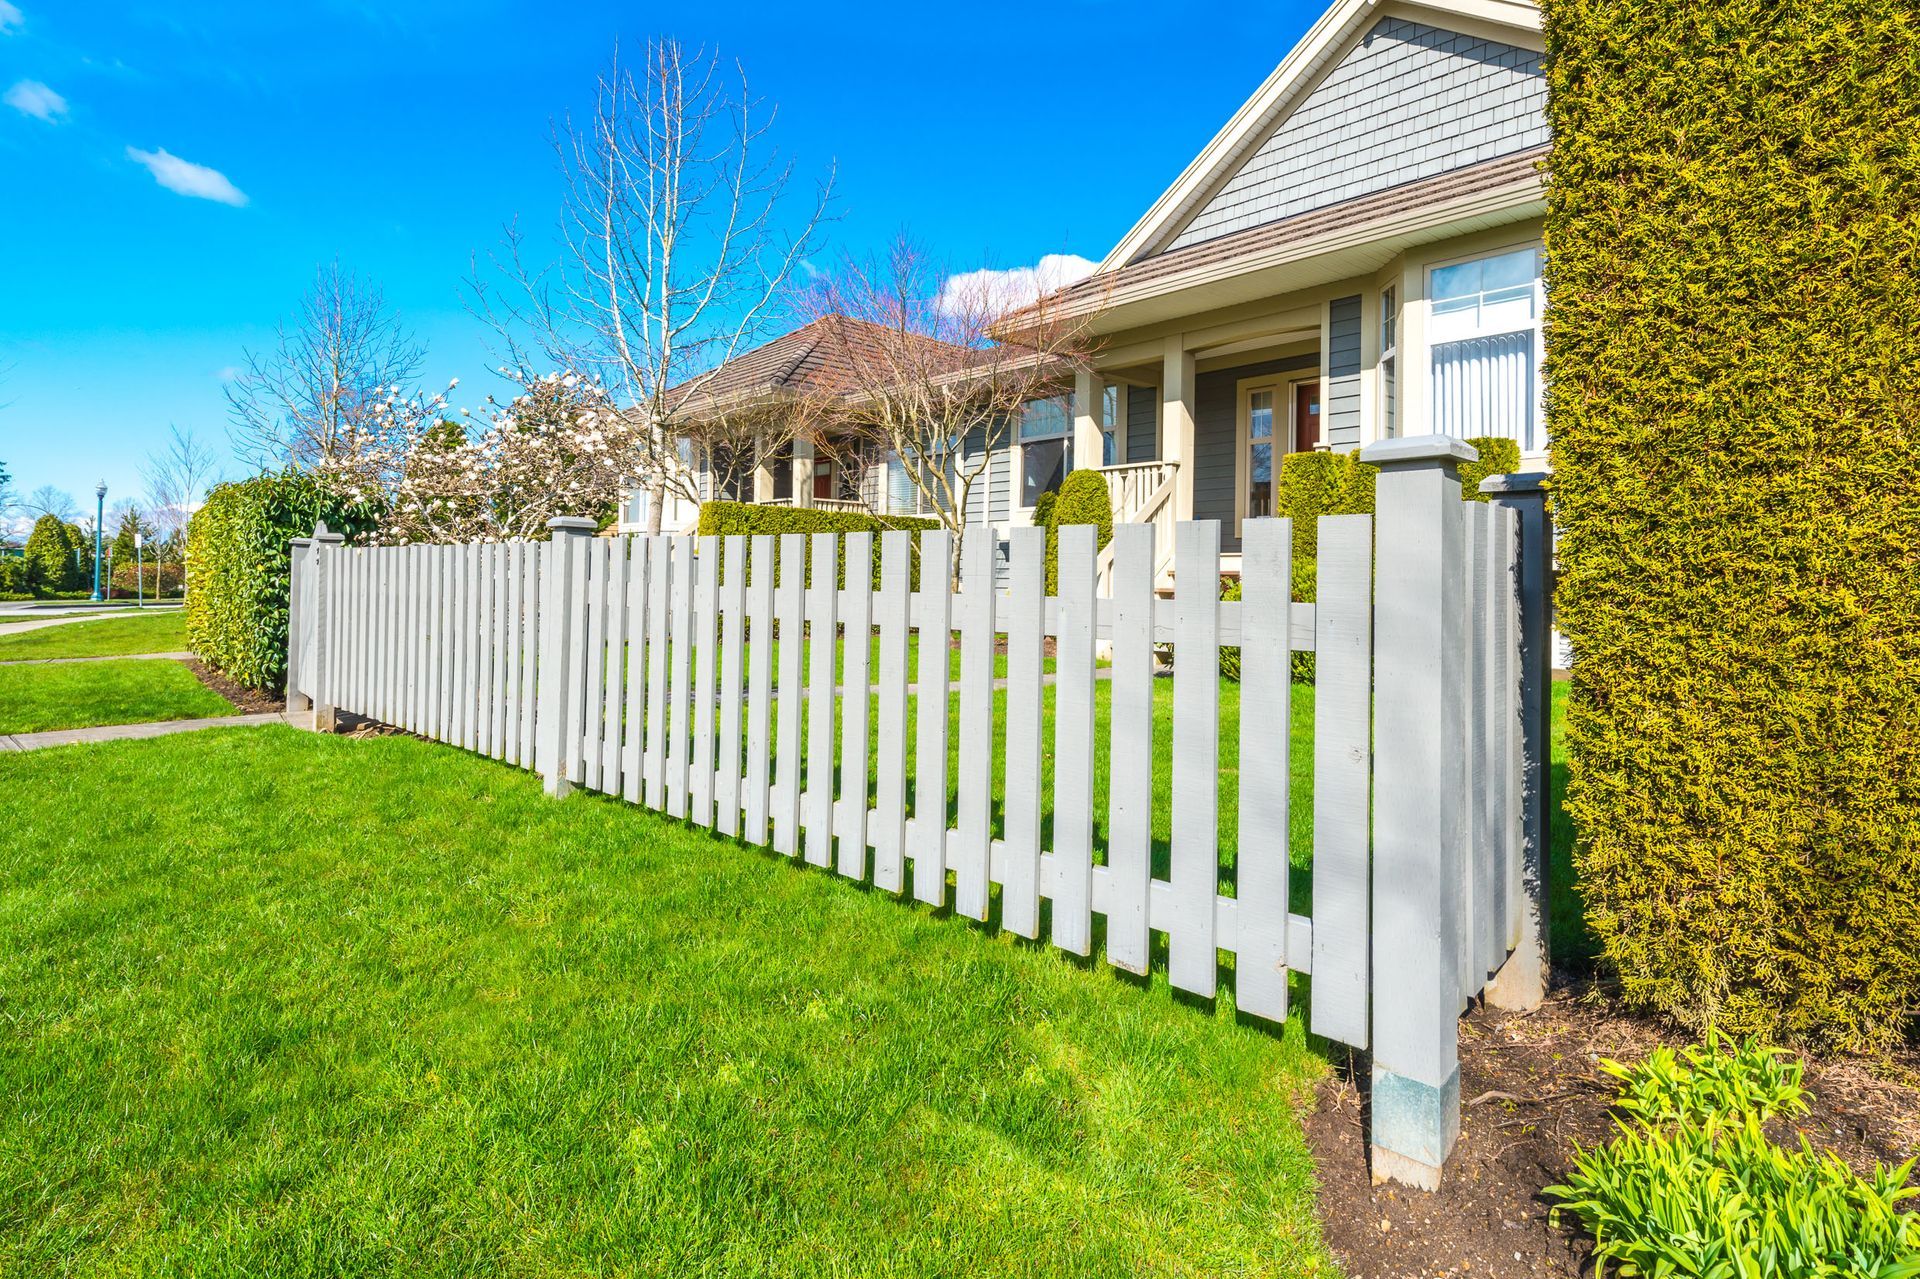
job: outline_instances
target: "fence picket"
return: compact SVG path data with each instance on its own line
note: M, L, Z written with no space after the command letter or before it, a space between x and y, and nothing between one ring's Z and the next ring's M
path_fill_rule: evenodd
M907 674L910 638L911 535L900 529L882 533L881 585L878 604L879 640L877 755L873 832L875 885L885 891L897 893L903 889L906 816ZM944 659L944 651L928 657L923 643L923 660Z
M741 733L743 681L742 660L747 566L745 537L736 535L723 540L721 566L724 572L720 595L722 641L718 706L719 725L715 799L717 830L731 837L739 832L741 815Z
M807 597L807 611L810 678L807 691L808 737L803 780L806 861L817 866L830 865L833 834L834 743L837 611L837 540L833 534L814 534L811 539L812 565Z
M1218 967L1215 901L1218 887L1219 669L1219 523L1185 521L1176 525L1175 586L1176 621L1172 767L1172 833L1170 863L1169 980L1174 987L1204 996L1214 995Z
M621 795L622 729L621 718L625 700L626 681L629 677L627 643L628 538L618 537L606 540L607 584L605 606L605 644L603 701L600 716L600 789L606 794Z
M1064 525L1058 531L1059 632L1056 642L1053 850L1054 874L1049 888L1053 944L1072 953L1086 956L1091 950L1091 905L1093 826L1092 762L1095 751L1096 582L1095 577L1096 545L1093 525Z
M773 801L773 848L780 854L793 856L799 849L800 788L805 697L803 686L807 539L803 534L786 534L779 537L779 577L776 602L778 616L779 666Z
M582 611L584 670L580 691L580 713L572 736L581 758L580 781L589 789L602 790L601 716L603 712L606 651L606 620L609 580L608 539L592 538L575 552L585 558L585 592Z
M1290 621L1292 520L1253 519L1243 522L1239 735L1239 776L1237 846L1237 936L1235 1001L1239 1011L1279 1021L1287 1014L1289 958L1287 948L1290 901Z
M630 803L640 803L643 796L643 755L644 751L647 671L647 611L649 595L651 539L630 538L627 547L629 559L626 597L622 604L626 645L623 662L625 691L624 734L622 745L622 777L624 798Z
M1007 599L1007 681L1005 724L1004 845L1002 923L1007 932L1027 938L1038 937L1041 841L1041 739L1043 724L1042 658L1045 604L1046 528L1033 526L1011 530L1009 588Z
M666 685L668 657L669 612L674 564L671 541L662 534L649 538L648 625L646 735L644 788L646 806L657 811L664 810L666 772L665 749L668 708Z
M1109 830L1105 902L1107 958L1112 965L1142 975L1148 971L1152 760L1154 564L1154 525L1125 523L1114 528L1112 583Z
M1372 523L1369 516L1322 517L1319 522L1315 617L1315 674L1312 1025L1314 1032L1357 1047L1367 1047L1369 972L1369 799L1371 788Z
M995 768L993 747L994 661L996 644L994 566L995 547L989 530L981 529L962 538L961 592L958 613L961 638L960 717L957 842L948 848L955 877L955 912L980 921L986 919L990 895L991 824Z
M520 760L523 767L536 768L536 752L538 737L537 673L540 657L543 594L541 577L543 561L539 545L522 543L522 589L523 615L520 672L520 705L521 709Z
M694 541L685 537L670 540L673 561L669 651L669 685L668 694L666 810L671 817L686 818L688 805L691 693L691 642L694 629L692 615L695 593Z
M836 806L837 865L840 875L864 881L867 866L868 756L870 733L870 654L872 639L872 591L873 535L869 530L844 534L846 608L842 622L844 638L841 710L839 796Z
M510 668L508 662L508 643L512 625L509 609L509 546L503 542L491 543L494 623L491 665L490 696L492 707L491 731L488 754L495 759L506 758L506 722L509 705Z
M716 641L719 565L718 538L708 536L697 539L692 645L695 668L693 727L694 739L691 757L690 818L696 825L713 828Z
M953 597L951 589L952 535L943 529L923 532L920 541L921 560L914 804L909 836L915 899L937 906L944 904L946 892L946 851L948 828L949 655L952 641Z
M772 727L772 681L775 640L773 626L775 539L767 534L750 538L750 579L747 585L748 707L746 782L744 836L751 844L766 845L769 837L769 793Z

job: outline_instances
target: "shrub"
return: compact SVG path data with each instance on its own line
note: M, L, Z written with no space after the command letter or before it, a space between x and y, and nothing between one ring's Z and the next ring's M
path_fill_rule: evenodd
M1816 1154L1803 1135L1797 1150L1778 1146L1762 1130L1767 1120L1806 1113L1800 1065L1750 1041L1730 1051L1716 1036L1679 1059L1663 1048L1637 1068L1606 1061L1602 1068L1622 1081L1617 1137L1597 1149L1576 1151L1575 1169L1566 1184L1547 1188L1596 1238L1596 1261L1617 1263L1622 1273L1799 1276L1857 1275L1907 1279L1920 1274L1920 1214L1900 1211L1899 1203L1920 1193L1906 1184L1913 1164L1890 1171L1877 1165L1870 1180L1860 1178L1832 1154Z
M873 580L876 588L881 584L882 548L878 534L893 530L929 530L941 527L939 520L929 518L874 515L726 501L713 501L702 504L696 532L702 536L762 535L867 532L876 533L873 550ZM912 538L911 589L919 589L919 538ZM846 570L844 540L841 544L838 583L844 587ZM779 570L776 563L776 583Z
M1712 1024L1833 1050L1879 1051L1911 1032L1920 1002L1920 550L1920 156L1920 28L1909 0L1819 0L1789 9L1719 0L1630 4L1550 0L1544 6L1552 151L1548 198L1548 407L1560 548L1558 619L1575 652L1566 736L1571 770L1567 798L1589 923L1628 1000L1697 1028Z
M1056 493L1047 494L1037 501L1034 513L1034 523L1048 529L1046 556L1046 594L1058 595L1058 528L1064 525L1093 525L1096 529L1096 553L1112 541L1113 521L1110 496L1106 480L1097 471L1083 470L1069 473Z
M1480 501L1489 500L1479 489L1480 482L1489 476L1514 473L1520 469L1521 452L1517 441L1504 437L1473 437L1464 441L1478 450L1478 459L1459 468L1463 500Z
M41 516L35 523L24 548L24 557L30 566L32 586L52 592L78 589L83 574L74 556L81 543L74 538L74 529L51 514Z
M192 582L185 609L189 646L204 660L244 686L260 689L280 689L285 676L289 595L290 539L310 534L322 519L335 531L354 536L373 528L372 511L322 487L311 477L290 474L260 477L216 487L190 520L187 553Z
M0 558L0 595L16 598L30 597L33 583L33 563L22 555Z

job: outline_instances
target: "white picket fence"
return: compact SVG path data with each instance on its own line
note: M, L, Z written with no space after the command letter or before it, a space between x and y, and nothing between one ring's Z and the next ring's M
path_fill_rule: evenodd
M1381 915L1418 910L1455 983L1409 1005L1420 1014L1438 997L1447 1022L1534 931L1539 885L1528 819L1518 514L1507 505L1458 502L1450 509L1430 505L1455 604L1430 639L1458 650L1458 661L1416 651L1390 598L1398 547L1375 546L1376 520L1354 515L1320 520L1316 604L1290 600L1291 522L1253 519L1243 526L1241 600L1218 599L1219 525L1177 525L1173 599L1156 597L1153 525L1115 528L1110 594L1097 594L1093 529L1061 529L1057 597L1045 595L1045 532L1014 529L1005 591L992 590L991 539L965 538L958 592L948 587L949 533L919 534L917 590L911 533L881 534L876 589L873 534L595 539L587 521L558 520L548 543L350 548L323 530L295 545L288 690L324 727L346 711L542 773L551 792L593 789L983 921L996 909L999 927L1076 953L1144 974L1162 933L1171 985L1212 997L1222 955L1232 955L1238 1009L1276 1022L1288 1016L1290 975L1311 974L1311 1030L1359 1049L1375 1046L1383 1017L1398 1022L1409 961L1380 936ZM1314 653L1312 916L1291 901L1290 654ZM1379 828L1399 809L1383 785L1434 793L1457 777L1446 820L1463 819L1460 842L1421 875L1384 883ZM1375 771L1395 680L1439 697L1440 765L1418 780ZM1221 812L1221 647L1240 649L1237 812ZM1171 818L1165 879L1154 876L1155 715L1171 714ZM1391 469L1381 479L1381 526L1396 525L1398 492ZM1105 824L1095 821L1097 747L1106 747ZM1376 616L1406 648L1405 661L1380 649ZM1156 676L1154 646L1174 644L1175 673ZM1223 886L1222 829L1237 851ZM1053 640L1056 672L1043 675L1046 640ZM1002 640L1007 674L994 678Z

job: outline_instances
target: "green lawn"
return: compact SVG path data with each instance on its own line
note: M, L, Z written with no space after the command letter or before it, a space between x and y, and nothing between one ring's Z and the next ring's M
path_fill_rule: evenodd
M9 661L188 651L184 624L184 610L176 608L7 634L0 626L0 662Z
M219 716L234 713L234 706L207 688L184 666L174 661L145 659L62 665L0 666L0 733L10 734L99 725Z
M270 727L0 757L0 785L13 799L0 881L0 1168L0 1273L878 1275L1306 1275L1332 1271L1313 1222L1313 1170L1293 1110L1322 1067L1296 1020L1279 1032L1237 1022L1228 996L1210 1010L1124 977L586 793L553 804L531 775L407 737L347 741Z

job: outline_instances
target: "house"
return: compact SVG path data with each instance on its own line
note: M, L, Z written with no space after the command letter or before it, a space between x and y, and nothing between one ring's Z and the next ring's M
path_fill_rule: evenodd
M1291 451L1352 448L1400 434L1505 435L1518 441L1526 465L1544 467L1547 444L1541 396L1543 160L1548 145L1539 10L1517 0L1338 0L1088 277L1054 298L1057 305L1083 314L1101 339L1100 354L1069 395L1031 415L1001 459L978 520L1001 530L1030 521L1035 497L1067 466L1099 466L1121 521L1221 520L1226 556L1237 557L1240 520L1271 513L1278 458Z

